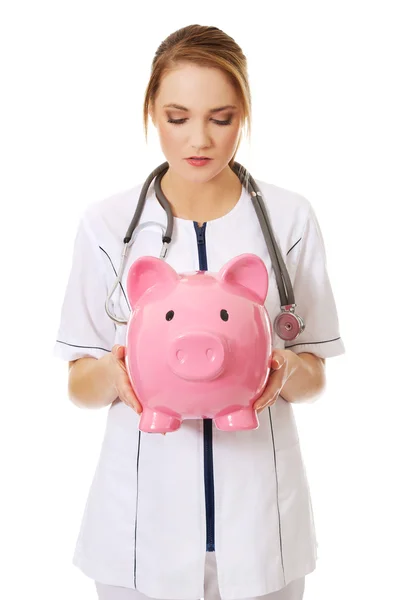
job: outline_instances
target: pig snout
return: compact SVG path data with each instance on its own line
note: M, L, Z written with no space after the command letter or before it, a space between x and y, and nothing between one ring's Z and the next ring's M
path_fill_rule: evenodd
M178 336L172 342L169 349L168 362L171 369L177 376L187 380L210 380L215 378L221 374L224 368L226 349L226 345L223 339L211 333L201 332L192 332Z

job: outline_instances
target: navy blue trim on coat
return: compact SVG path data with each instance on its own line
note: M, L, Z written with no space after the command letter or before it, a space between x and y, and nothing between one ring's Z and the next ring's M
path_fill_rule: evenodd
M100 245L99 248L108 258L111 264L111 265L116 277L118 277L118 276L117 272L109 255ZM130 306L121 282L119 282L120 287L124 296L128 308L130 308Z
M276 455L275 440L272 418L271 407L268 407L272 442L274 457L275 482L276 484L276 498L278 517L279 530L280 548L281 562L283 574L284 582L286 586L285 572L284 568L283 553L282 541L281 524L281 518L279 504L279 489L277 469Z
M206 551L215 551L215 509L214 486L213 453L212 429L213 423L212 419L203 419L203 436L204 458L204 473L205 493L206 515ZM208 270L206 249L205 232L207 223L203 223L201 227L194 221L194 226L197 238L199 262L199 268L202 272Z
M137 532L138 510L139 486L139 462L140 456L141 436L141 432L139 429L138 442L137 452L136 459L136 476L137 480L136 485L137 483L136 504L135 520L134 537L134 588L137 589L137 584L136 580L137 572Z
M295 247L301 240L303 238L299 238L299 240L294 244L293 245L288 251L286 255L288 255Z
M111 352L112 351L101 347L99 347L85 346L73 344L68 343L57 339L56 342L59 343L73 347L88 349L97 349L102 350L107 352Z
M338 337L333 339L315 342L303 342L295 344L289 345L285 345L285 348L290 348L295 346L304 345L310 345L327 343L339 340L340 339L342 338Z

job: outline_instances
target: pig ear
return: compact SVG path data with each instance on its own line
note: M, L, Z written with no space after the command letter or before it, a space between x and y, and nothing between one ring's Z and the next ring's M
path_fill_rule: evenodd
M240 255L232 259L222 267L218 274L220 280L229 284L241 286L251 291L257 298L260 304L264 304L267 295L269 282L268 273L265 265L261 258L253 254L248 253Z
M144 256L133 262L129 270L127 278L127 291L130 305L132 309L135 305L142 294L155 285L160 284L168 287L179 280L179 276L173 268L161 259L149 256Z

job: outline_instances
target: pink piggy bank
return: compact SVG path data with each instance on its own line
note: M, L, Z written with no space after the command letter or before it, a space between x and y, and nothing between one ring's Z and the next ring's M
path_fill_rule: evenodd
M180 428L183 419L212 418L219 430L230 431L256 429L259 425L257 414L252 407L265 388L271 365L271 323L264 304L268 289L268 272L262 260L254 254L243 254L227 262L216 275L207 271L179 274L163 260L147 256L137 259L128 271L127 290L132 309L127 330L126 366L132 386L143 408L139 425L140 431L166 433Z

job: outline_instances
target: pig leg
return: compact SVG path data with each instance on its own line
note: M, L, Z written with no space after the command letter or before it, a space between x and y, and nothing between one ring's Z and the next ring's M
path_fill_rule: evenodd
M143 411L140 418L139 429L144 432L153 433L165 433L174 431L180 428L181 424L181 419L175 416L169 415L159 410L143 407Z
M259 424L256 412L252 407L248 407L237 410L225 415L215 417L214 422L217 429L224 431L234 431L258 429Z

